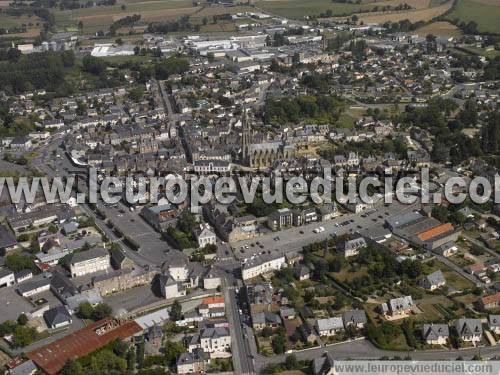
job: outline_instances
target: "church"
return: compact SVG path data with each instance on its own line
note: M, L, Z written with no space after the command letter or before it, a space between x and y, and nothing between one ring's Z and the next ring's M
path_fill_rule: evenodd
M292 144L286 144L282 140L272 141L267 141L263 140L261 135L253 135L247 120L246 110L244 109L242 125L242 154L241 158L242 164L254 168L264 168L272 166L275 161L283 159L293 158L295 155L295 146Z

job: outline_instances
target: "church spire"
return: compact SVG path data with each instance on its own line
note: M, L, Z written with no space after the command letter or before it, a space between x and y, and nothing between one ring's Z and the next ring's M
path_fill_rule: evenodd
M242 163L247 163L249 155L250 137L250 130L248 125L247 112L245 104L243 106L242 131Z

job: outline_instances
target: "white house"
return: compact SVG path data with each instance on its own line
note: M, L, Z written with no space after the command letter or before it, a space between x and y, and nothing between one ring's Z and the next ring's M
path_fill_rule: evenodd
M4 269L0 269L0 287L6 286L10 286L14 284L15 282L15 276L13 272L6 268L2 268Z
M100 271L106 271L110 266L110 256L107 250L100 248L95 248L90 250L74 253L70 255L67 261L72 277L76 277L81 276Z
M243 280L251 279L260 275L276 271L281 269L286 266L286 261L284 255L278 256L274 256L267 254L263 254L261 255L257 255L252 258L248 259L242 266L242 276Z
M198 242L198 246L201 248L209 244L216 244L216 235L209 225L205 223L199 225L201 226L195 231L195 235Z
M320 336L331 336L335 335L338 331L344 330L344 326L343 322L342 317L331 317L333 318L319 319L315 321L315 326Z

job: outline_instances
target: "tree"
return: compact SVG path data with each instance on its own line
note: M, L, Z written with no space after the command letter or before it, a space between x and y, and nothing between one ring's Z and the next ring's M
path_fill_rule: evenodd
M22 347L26 346L30 344L34 341L36 334L36 332L34 328L26 326L17 325L15 329L14 329L12 342L14 347Z
M100 75L104 73L106 69L107 65L104 61L96 57L94 57L90 55L87 55L83 58L82 63L82 70L89 73L96 75Z
M273 333L273 331L271 327L266 326L266 327L263 328L261 332L261 335L266 338L271 337Z
M84 370L82 366L79 362L68 360L64 365L59 374L60 375L84 375Z
M17 323L22 326L26 325L28 323L28 319L26 315L23 313L19 315L17 319Z
M285 362L285 366L287 370L293 370L298 368L299 366L298 360L294 354L293 354L286 356Z
M273 337L272 342L272 347L275 354L281 354L285 352L286 348L286 341L284 335L280 332L279 334Z
M25 269L29 269L33 270L34 269L34 265L31 258L26 256L24 256L18 253L13 253L15 254L8 255L5 260L6 260L6 265L11 271L16 272L20 272L20 271Z
M175 300L173 304L172 305L170 312L169 311L170 319L175 322L182 319L182 307L178 300Z
M92 315L92 319L96 321L100 320L110 315L111 315L112 311L111 307L104 303L99 303L93 308Z
M119 357L125 358L129 348L129 345L122 340L121 339L117 339L113 342L112 347L112 349L115 354Z
M136 359L137 365L140 369L142 367L144 362L145 344L143 340L137 345L136 352Z
M180 342L172 342L168 339L165 343L165 359L170 367L174 365L179 354L180 354L186 351L185 350L184 345Z
M80 318L85 319L91 319L93 311L93 307L92 306L89 302L85 301L87 302L83 302L79 305L77 314Z

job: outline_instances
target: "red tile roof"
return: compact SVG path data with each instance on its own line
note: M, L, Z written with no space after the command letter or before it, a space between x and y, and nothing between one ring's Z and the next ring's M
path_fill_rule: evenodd
M418 238L422 241L426 241L432 238L436 237L440 235L454 230L453 226L449 223L445 223L447 224L442 224L422 232L418 234Z
M224 303L224 297L220 296L211 296L213 297L209 297L203 298L202 303L203 304L208 305Z
M485 306L492 304L498 304L500 301L500 292L498 292L495 294L486 296L481 299L482 304Z
M113 322L113 318L107 318L72 333L40 348L29 353L28 356L33 362L49 375L53 375L57 374L68 360L75 360L84 356L104 346L118 338L125 339L143 330L135 321L128 321L100 335L96 332L99 328L103 328L108 324Z

